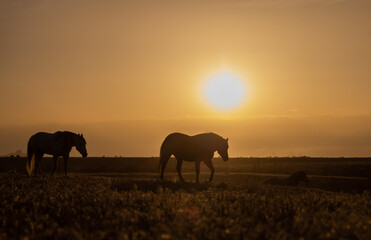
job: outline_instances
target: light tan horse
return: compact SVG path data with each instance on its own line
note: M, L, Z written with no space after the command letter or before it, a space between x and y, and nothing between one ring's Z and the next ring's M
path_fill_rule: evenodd
M213 181L214 171L215 171L212 163L212 159L216 150L225 162L228 160L228 139L229 138L225 139L218 135L214 133L206 133L200 134L193 136L189 136L185 134L179 133L172 133L166 137L162 144L160 152L160 160L161 180L163 180L165 168L170 157L174 155L177 160L177 170L180 180L184 181L181 173L181 169L183 161L195 162L196 174L196 182L199 182L200 163L204 162L211 171L209 181Z

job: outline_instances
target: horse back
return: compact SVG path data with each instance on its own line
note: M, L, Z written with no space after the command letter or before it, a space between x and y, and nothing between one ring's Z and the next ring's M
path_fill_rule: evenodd
M52 141L54 137L54 134L43 132L39 132L31 136L29 141L32 142L37 142L41 140L46 141Z
M172 154L177 158L187 161L194 161L195 159L196 154L197 150L197 147L193 139L189 136L185 134L179 133L172 133L166 137L161 147L161 153L164 154Z
M61 155L65 153L67 147L65 141L63 132L51 133L41 132L39 132L31 136L29 141L29 145L32 149L34 153L44 153L52 155Z
M44 132L38 132L30 137L29 141L29 145L34 153L45 153L50 154L51 151L52 153L52 143L54 136L54 134L52 134Z
M179 133L172 133L166 137L163 143L163 147L173 150L187 150L191 148L194 148L194 142L191 137L185 134Z

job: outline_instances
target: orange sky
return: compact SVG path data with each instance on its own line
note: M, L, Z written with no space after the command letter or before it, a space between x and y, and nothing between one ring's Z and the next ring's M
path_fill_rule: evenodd
M45 0L27 1L6 1L0 1L0 155L25 148L28 137L36 131L70 130L83 132L87 139L90 155L157 156L160 143L169 132L176 131L192 134L207 131L214 131L231 139L231 156L307 155L336 156L371 156L371 99L369 95L371 88L371 1L365 0L280 0L166 1L103 1L93 0L49 1ZM207 77L221 70L227 70L239 75L248 87L248 99L236 110L224 112L213 109L203 99L200 88Z

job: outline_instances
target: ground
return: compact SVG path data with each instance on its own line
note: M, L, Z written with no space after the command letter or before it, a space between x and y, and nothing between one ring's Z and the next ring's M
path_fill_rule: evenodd
M67 177L60 175L53 177L29 177L21 173L10 172L0 174L0 239L43 239L47 238L70 239L280 239L336 239L340 238L353 239L371 239L371 195L367 190L357 193L350 193L327 191L311 186L288 187L262 184L266 176L235 174L217 174L213 183L205 182L209 174L203 173L200 184L193 183L194 174L185 174L187 183L179 183L175 173L167 173L165 182L160 182L155 174L71 174ZM310 177L310 181L316 178Z

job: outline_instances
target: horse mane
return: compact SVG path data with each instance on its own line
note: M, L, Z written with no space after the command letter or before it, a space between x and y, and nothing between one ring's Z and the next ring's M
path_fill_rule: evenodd
M55 137L54 140L58 141L59 140L64 137L64 138L69 139L65 141L71 141L72 137L78 136L82 138L83 141L86 145L86 141L85 138L81 135L68 131L58 131L54 133Z
M225 141L225 139L219 135L215 133L211 132L207 132L207 133L198 134L201 135L209 136L217 140L219 144L220 143L221 143Z
M60 138L69 136L73 136L78 135L69 131L58 131L54 133L55 136L55 140L59 140Z
M225 142L226 139L225 139L219 135L215 133L211 132L206 132L208 133L203 133L192 136L190 137L199 137L199 139L203 139L206 144L206 146L215 146L219 147L224 146Z
M226 140L224 138L217 134L212 132L207 132L209 133L204 133L206 134L214 136L221 139L222 140Z
M67 146L73 146L73 140L72 140L74 136L77 136L77 134L67 131L58 131L54 133L54 140L56 141L60 141L62 138L66 145Z

